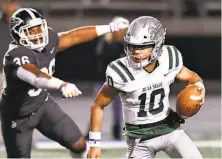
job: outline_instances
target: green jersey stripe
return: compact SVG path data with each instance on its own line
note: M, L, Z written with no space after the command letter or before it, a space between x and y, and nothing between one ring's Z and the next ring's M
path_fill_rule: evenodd
M169 56L169 70L172 69L173 65L173 56L171 48L168 46L167 47L167 48Z
M121 77L124 82L127 82L127 80L123 73L118 69L120 68L118 68L113 64L109 64L110 67Z
M131 80L135 80L135 79L131 73L128 69L122 62L118 60L117 63L120 67L124 70Z
M176 63L175 67L178 67L179 63L179 54L178 56L179 52L178 54L178 49L174 47L173 46L176 58Z

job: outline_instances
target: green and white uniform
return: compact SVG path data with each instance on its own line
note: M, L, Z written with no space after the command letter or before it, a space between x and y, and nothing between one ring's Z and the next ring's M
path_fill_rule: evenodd
M108 84L117 89L121 91L119 95L120 95L122 103L125 123L127 123L136 125L141 124L145 124L154 123L162 120L166 118L170 111L169 99L170 85L174 81L175 77L180 71L183 65L182 57L179 51L175 47L164 45L163 48L163 52L158 61L158 65L153 72L149 73L142 69L136 69L132 67L128 63L127 56L116 60L109 64L107 68L106 75Z
M170 106L169 102L170 84L174 82L176 76L180 71L183 65L183 62L181 54L175 46L165 45L161 49L162 53L157 62L157 67L150 73L143 69L138 69L131 66L128 59L127 60L128 56L118 59L110 63L107 68L106 75L107 83L111 86L121 91L119 94L121 99L123 112L124 120L126 124L126 134L128 138L127 142L129 147L128 150L127 157L146 158L150 155L152 159L158 150L160 151L159 147L156 149L151 151L149 150L153 148L146 148L148 147L144 144L153 140L157 140L155 144L159 144L159 145L164 147L161 137L168 135L177 134L174 130L184 134L186 136L186 140L190 140L189 143L194 144L189 138L180 127L180 123L174 119ZM201 156L195 146L193 155L197 154L198 158ZM138 141L137 145L142 144L142 149L137 151L137 147L134 143ZM141 156L140 154L148 154L148 155ZM175 157L181 157L182 153L178 153L181 155ZM139 152L145 150L145 153ZM137 155L135 155L136 151L138 153ZM174 137L168 137L169 139ZM132 151L135 152L131 154ZM130 145L133 144L134 146Z

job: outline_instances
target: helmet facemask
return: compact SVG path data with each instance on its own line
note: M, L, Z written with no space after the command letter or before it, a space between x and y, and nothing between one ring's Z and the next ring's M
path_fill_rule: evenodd
M134 49L135 50L143 50L149 48L153 48L151 49L155 48L155 44L153 43L154 44L142 45L134 45L126 43L124 43L124 50L127 56L127 58L129 62L130 65L136 68L142 68L148 65L149 63L149 57L151 57L152 53L150 55L147 59L148 60L144 60L140 62L135 62L133 59L134 54L133 56ZM143 59L143 58L142 54L140 58Z
M48 29L46 20L39 18L35 18L37 19L30 20L29 24L25 25L26 26L21 26L18 33L20 37L19 43L24 46L34 50L43 51L41 50L45 48L44 47L48 44ZM41 32L33 35L30 31L32 27L39 27L41 28Z

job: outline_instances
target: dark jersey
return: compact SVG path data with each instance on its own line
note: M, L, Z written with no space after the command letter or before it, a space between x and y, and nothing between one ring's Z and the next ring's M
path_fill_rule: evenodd
M49 42L47 46L41 52L37 52L12 42L9 47L9 49L5 55L3 62L4 67L5 79L4 90L2 96L2 102L7 103L2 105L2 110L11 113L22 116L27 115L32 112L38 109L47 98L48 94L46 90L36 88L31 85L30 84L19 79L16 74L17 70L21 65L29 63L34 64L43 72L47 73L51 75L53 74L54 70L56 50L57 50L59 43L59 38L57 34L51 29L49 29Z

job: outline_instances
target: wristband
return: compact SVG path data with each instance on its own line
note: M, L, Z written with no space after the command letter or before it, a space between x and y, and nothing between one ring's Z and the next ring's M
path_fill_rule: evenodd
M201 82L197 82L193 84L201 88L205 89L204 84Z
M112 32L111 31L111 29L109 25L99 25L95 26L96 28L97 36L100 36L104 34Z
M50 79L49 79L47 84L48 88L53 89L60 89L61 85L65 84L63 83L65 82L57 78L53 77Z
M100 147L101 143L101 132L91 132L90 130L89 135L89 141L90 147Z

